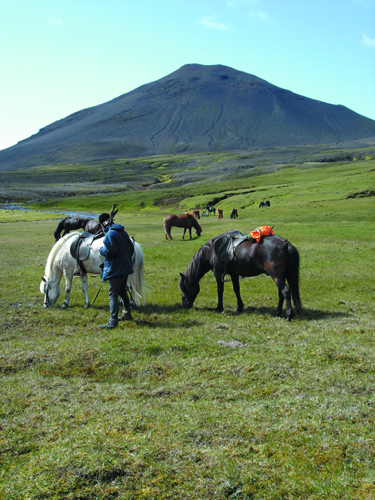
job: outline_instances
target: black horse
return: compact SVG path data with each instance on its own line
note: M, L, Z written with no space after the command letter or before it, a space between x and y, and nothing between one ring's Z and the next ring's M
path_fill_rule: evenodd
M231 259L220 259L216 254L214 249L215 241L229 233L224 233L211 239L196 253L184 274L180 273L179 287L182 292L182 303L185 308L191 308L200 290L199 281L208 271L212 270L217 282L218 301L216 311L223 312L224 275L228 274L232 281L233 289L237 298L237 311L242 312L244 305L240 295L239 277L250 277L265 274L271 277L278 289L279 300L276 312L276 316L281 316L284 299L286 303L286 317L289 322L293 316L291 298L292 297L297 312L302 312L302 307L299 292L299 254L297 250L289 241L275 235L263 237L258 244L253 238L246 239L233 249Z
M73 230L82 229L87 232L94 234L103 229L103 222L109 218L110 218L110 214L104 214L100 215L99 222L92 218L76 217L69 216L60 221L54 233L55 242L61 238L61 232L64 231L62 236L64 236Z
M208 215L210 215L210 213L213 213L213 215L216 215L216 208L213 206L207 205L206 208L207 213L208 211Z

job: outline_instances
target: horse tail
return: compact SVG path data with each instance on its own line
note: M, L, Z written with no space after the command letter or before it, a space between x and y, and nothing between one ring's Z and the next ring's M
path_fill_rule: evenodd
M300 257L297 248L292 245L288 240L286 240L287 244L288 258L287 264L286 277L289 287L291 291L293 302L296 308L297 312L302 312L302 307L299 290L299 277Z
M171 239L171 235L170 231L171 229L171 224L170 217L168 216L164 218L163 222L165 233L165 238L168 239L168 235Z
M146 283L144 277L144 255L143 250L140 244L134 241L134 248L133 261L134 273L129 276L129 281L133 292L132 297L137 306L139 306L143 303L145 303L145 295L147 291Z
M59 223L54 232L54 237L56 242L57 241L60 239L62 230L64 229L64 225L66 220L66 217L59 222Z

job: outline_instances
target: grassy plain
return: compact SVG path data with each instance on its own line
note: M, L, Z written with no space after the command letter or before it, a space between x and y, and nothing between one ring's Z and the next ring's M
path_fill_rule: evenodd
M14 220L15 212L0 225L1 284L0 297L0 373L3 390L0 400L0 498L9 499L308 499L375 499L375 464L374 411L375 373L374 337L375 325L374 239L375 160L331 164L295 166L264 175L176 188L54 200L45 205L51 209L105 211L116 201L120 209L117 219L142 244L145 255L145 274L149 289L146 305L133 314L135 320L105 333L97 325L107 321L109 312L106 284L92 309L84 309L79 279L75 280L69 310L43 310L39 284L51 246L56 222L48 214L44 219ZM240 281L245 312L237 315L235 298L230 283L226 284L223 315L215 313L216 287L211 272L201 280L201 291L192 310L182 310L178 280L198 248L212 236L235 227L246 233L262 224L274 225L274 232L288 239L298 248L301 258L300 289L304 312L290 323L274 316L278 293L270 278L260 277ZM161 219L168 213L202 206L215 199L224 212L224 219L202 218L203 236L182 242L180 229L172 229L173 241L165 241ZM89 289L92 300L100 285L100 277L90 278ZM229 210L237 206L240 219L230 222ZM271 199L271 208L259 210L258 205L262 199ZM1 211L1 223L8 217Z

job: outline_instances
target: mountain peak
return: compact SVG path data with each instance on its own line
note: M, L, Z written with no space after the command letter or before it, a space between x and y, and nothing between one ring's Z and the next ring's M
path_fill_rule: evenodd
M0 170L45 164L86 162L139 156L248 149L254 147L282 146L341 142L375 136L375 121L364 117L343 106L336 106L311 99L277 87L256 76L221 65L186 64L177 70L154 82L149 83L103 104L79 111L42 129L35 135L6 150L0 151Z

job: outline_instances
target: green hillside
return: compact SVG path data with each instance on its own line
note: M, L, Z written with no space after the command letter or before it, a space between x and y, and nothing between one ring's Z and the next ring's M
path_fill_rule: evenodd
M26 205L34 211L0 210L0 377L3 391L0 403L0 498L16 500L31 499L223 499L289 500L324 499L364 500L375 498L374 377L375 286L374 282L375 160L319 162L309 158L286 163L285 157L270 173L235 172L179 186L172 165L163 163L151 166L152 176L161 175L160 187L109 192L101 195L59 197ZM85 310L78 277L74 280L69 309L61 310L65 287L55 309L43 309L39 285L52 244L58 215L49 210L107 212L115 202L120 208L116 218L143 247L148 291L145 305L133 312L133 320L105 333L97 327L109 319L108 287L105 283L94 306ZM200 281L201 290L191 311L182 308L178 281L196 252L210 238L233 227L247 233L263 224L274 225L275 233L289 240L301 253L300 286L303 312L290 323L274 316L279 295L273 281L265 276L240 280L244 312L238 315L231 283L225 283L224 314L214 313L217 297L215 280L211 272ZM172 229L173 241L164 239L163 218L169 213L203 207L212 202L224 210L224 219L201 217L202 237L182 240L182 229ZM100 277L88 278L91 302L100 288ZM230 221L229 212L234 207L239 209L239 219ZM259 202L266 199L271 201L270 208L258 208ZM51 173L45 169L36 174L39 181ZM62 170L55 170L56 182Z

